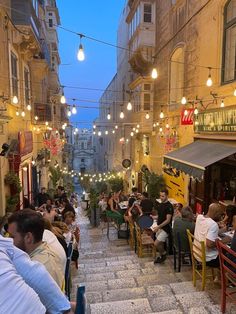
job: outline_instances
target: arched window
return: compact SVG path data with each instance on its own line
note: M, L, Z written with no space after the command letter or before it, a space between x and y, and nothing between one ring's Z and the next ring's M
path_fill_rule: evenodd
M183 47L180 47L176 49L172 55L170 65L170 104L173 110L176 105L180 102L183 96L184 78L184 51Z
M224 11L224 35L223 48L222 77L222 81L225 83L230 82L236 80L236 0L231 0L226 3Z

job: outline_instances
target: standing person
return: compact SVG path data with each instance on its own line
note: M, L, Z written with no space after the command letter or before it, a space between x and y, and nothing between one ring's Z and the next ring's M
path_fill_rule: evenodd
M46 268L61 289L63 288L64 280L64 265L63 263L54 251L51 250L47 243L42 241L44 229L44 220L41 214L29 209L18 211L10 216L8 220L8 233L12 236L15 246L16 246L24 251L29 254L30 258L35 261L41 262Z
M139 206L140 206L142 211L144 215L150 215L152 213L153 207L153 203L151 199L149 199L149 196L147 192L143 192L142 194L141 201Z
M154 243L156 247L159 254L159 256L155 259L154 264L164 262L166 258L165 244L168 237L171 236L172 230L171 226L173 213L174 212L172 204L169 202L168 197L168 189L164 189L160 191L160 197L161 203L156 202L155 207L157 211L157 226L154 230L155 233L156 231L156 239Z
M36 198L36 202L38 206L39 207L40 207L44 204L46 204L48 199L50 199L49 195L46 192L46 188L44 187L41 188L41 193L38 194ZM28 206L27 208L29 208Z

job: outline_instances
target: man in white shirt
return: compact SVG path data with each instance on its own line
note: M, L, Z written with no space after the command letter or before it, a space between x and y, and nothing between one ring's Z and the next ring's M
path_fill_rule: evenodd
M35 313L39 314L47 312L48 314L70 313L70 304L48 272L42 264L31 261L27 254L13 245L13 239L5 238L0 235L0 280L2 288L0 290L0 313L9 313L7 314L23 313L30 314Z
M194 236L198 241L204 241L206 246L206 262L207 266L214 267L219 267L219 259L218 252L216 246L216 242L215 242L218 237L219 227L217 223L221 220L223 213L221 206L217 203L212 203L209 207L208 211L206 215L198 215L197 217L195 229ZM199 246L199 243L195 241L195 245Z

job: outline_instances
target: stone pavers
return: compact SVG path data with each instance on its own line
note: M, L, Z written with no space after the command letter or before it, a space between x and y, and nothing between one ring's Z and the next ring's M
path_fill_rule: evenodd
M193 287L191 280L191 268L184 265L181 273L175 273L173 270L173 264L172 257L168 258L163 265L154 265L151 257L138 258L136 254L130 250L126 240L118 240L117 235L115 230L111 230L109 241L106 236L106 229L91 229L88 222L80 212L79 217L79 222L82 221L79 266L79 271L73 270L73 287L72 300L75 293L75 287L79 284L85 284L88 307L87 314L130 314L134 313L139 314L149 313L172 314L220 314L220 309L219 305L220 299L220 291L211 284L206 292L202 292ZM231 314L236 313L235 308L229 307L227 313ZM196 285L199 290L200 285Z

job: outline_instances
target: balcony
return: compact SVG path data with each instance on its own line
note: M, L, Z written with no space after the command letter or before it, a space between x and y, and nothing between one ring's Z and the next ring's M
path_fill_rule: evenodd
M34 116L37 116L38 118L37 122L38 124L42 124L46 122L51 122L52 120L52 106L48 104L44 104L36 103L34 105Z

